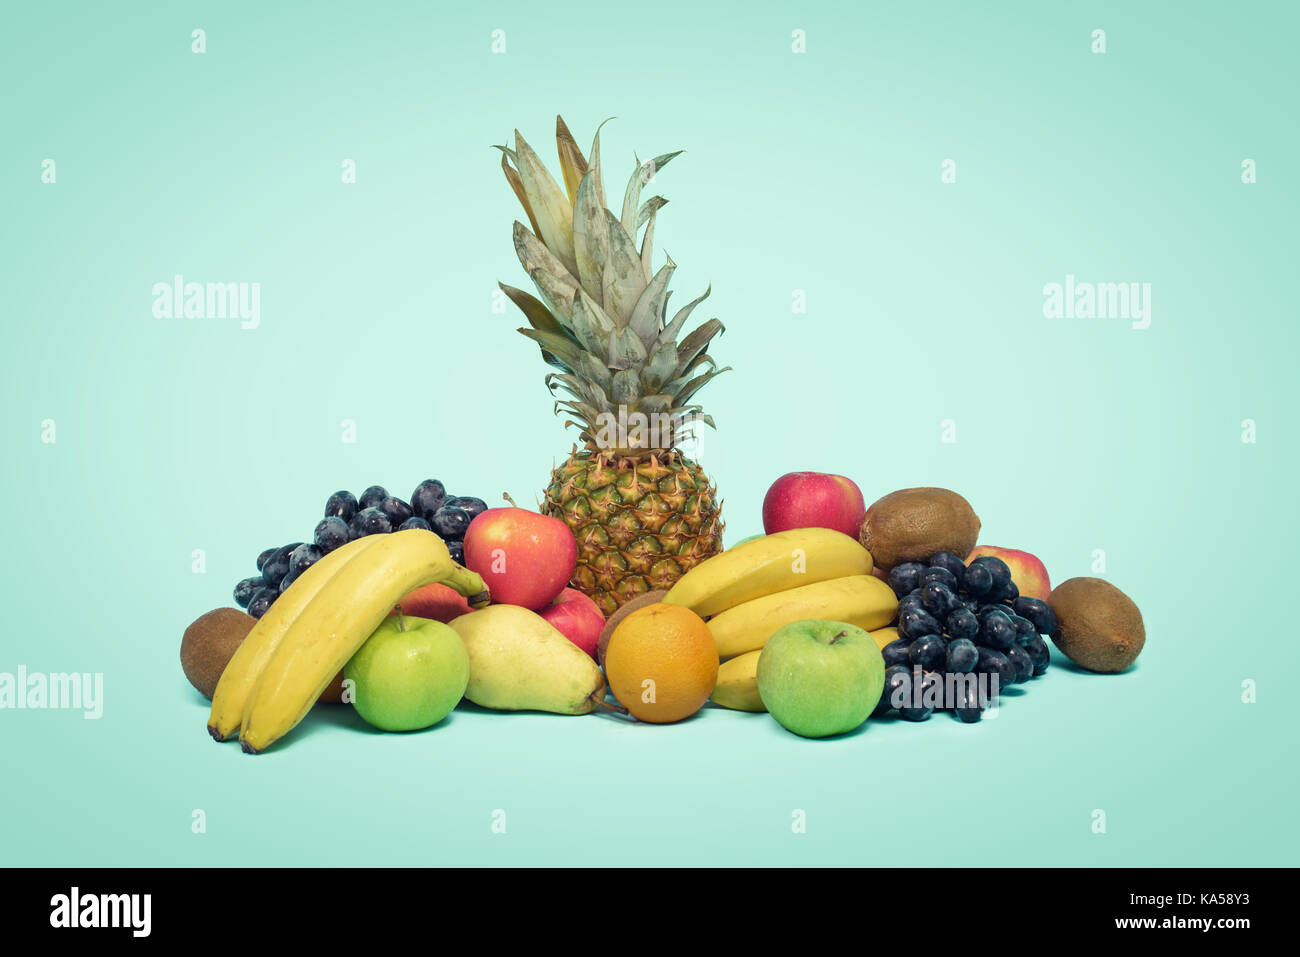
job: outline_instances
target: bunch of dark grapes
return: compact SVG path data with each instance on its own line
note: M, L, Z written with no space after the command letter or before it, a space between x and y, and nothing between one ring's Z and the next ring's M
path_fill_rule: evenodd
M968 566L952 552L938 552L926 562L910 562L895 566L888 574L888 582L899 599L898 638L882 650L887 671L885 685L877 715L893 709L895 700L905 702L897 711L906 720L919 721L928 718L936 706L951 711L963 722L977 722L990 701L966 690L982 685L991 691L994 677L1001 689L1041 676L1049 668L1050 656L1044 637L1056 634L1057 618L1046 601L1020 596L1007 564L994 556L978 556Z
M234 588L234 601L255 618L260 618L277 598L309 567L325 555L349 541L366 536L416 528L434 531L445 541L454 561L464 564L464 536L472 519L488 508L484 500L471 496L447 496L443 482L429 478L418 485L407 502L390 495L383 486L370 486L358 497L347 491L336 491L326 502L323 518L316 527L312 543L296 542L264 550L257 558L258 575L240 581Z

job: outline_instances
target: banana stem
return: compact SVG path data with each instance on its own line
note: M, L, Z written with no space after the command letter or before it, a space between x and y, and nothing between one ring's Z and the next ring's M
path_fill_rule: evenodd
M453 569L441 582L468 599L472 608L480 608L486 606L489 602L490 598L486 584L479 575L457 564Z

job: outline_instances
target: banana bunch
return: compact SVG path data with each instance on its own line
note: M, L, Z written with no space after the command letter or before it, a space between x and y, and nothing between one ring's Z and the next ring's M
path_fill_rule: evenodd
M713 701L740 710L763 710L756 689L756 657L772 634L789 623L808 619L844 621L869 631L890 624L897 611L897 597L885 582L871 575L872 556L859 542L841 532L820 528L805 528L776 533L739 544L693 567L670 589L663 601L683 605L706 617L722 662Z
M443 583L469 598L474 608L487 604L487 590L480 576L454 563L444 542L433 532L414 529L357 539L333 551L302 573L249 632L222 674L214 694L208 729L213 738L223 742L238 732L244 752L258 754L294 728L307 713L334 676L370 636L401 597L424 584Z

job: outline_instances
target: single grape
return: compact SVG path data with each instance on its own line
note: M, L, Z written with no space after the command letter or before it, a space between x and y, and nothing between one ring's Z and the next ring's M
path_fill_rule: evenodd
M1033 676L1038 678L1048 670L1050 663L1050 651L1048 645L1041 636L1036 635L1024 648L1025 652L1029 655L1033 664Z
M1001 614L991 614L985 618L981 626L979 634L979 643L987 647L1004 653L1013 645L1016 635L1015 629L1008 617Z
M327 501L323 517L336 517L341 519L345 522L350 521L359 509L358 501L349 491L341 490L332 494Z
M883 715L896 707L896 701L902 702L907 691L899 692L900 687L910 688L910 671L906 665L896 665L886 669L884 685L880 699L872 713L872 717Z
M402 523L398 530L418 529L432 531L431 527L425 519L413 516Z
M465 559L463 542L454 540L450 540L445 542L452 560L460 565L464 565Z
M266 585L264 581L260 575L248 578L238 582L233 591L234 600L239 607L246 608L255 594Z
M319 547L313 544L304 544L299 546L290 553L288 573L296 577L321 558L324 553Z
M962 558L951 552L941 551L932 555L928 561L928 566L945 568L953 574L956 580L960 582L967 567Z
M898 613L899 616L909 611L925 611L925 607L922 599L921 590L918 588L899 600Z
M986 601L1010 602L1019 597L1019 593L1018 586L1012 581L1008 581L1004 583L996 583L984 597Z
M908 655L910 663L920 667L926 671L933 671L944 665L947 654L947 642L938 635L926 635L911 642Z
M895 566L888 572L888 583L900 599L921 586L921 574L926 566L918 562L906 562Z
M256 567L259 572L262 570L267 560L277 551L278 547L271 547L261 552L256 561Z
M1012 606L1016 613L1032 622L1037 633L1051 637L1056 633L1059 627L1055 613L1048 603L1039 599L1022 596L1015 599Z
M488 509L487 503L481 499L473 496L457 496L447 500L444 504L461 508L468 512L472 519Z
M414 515L411 505L397 498L389 496L382 501L378 507L388 517L391 527L396 528Z
M974 559L969 567L981 566L989 571L994 587L1004 585L1011 581L1011 570L1003 560L994 556L983 555Z
M975 669L979 655L979 648L968 638L960 638L949 643L946 656L945 669L948 673L961 674L970 673Z
M1017 615L1013 612L1010 617L1016 633L1014 641L1018 646L1022 647L1027 644L1031 637L1037 634L1033 624L1028 620Z
M882 657L887 668L898 666L907 666L909 662L909 651L911 640L903 636L889 643L882 650Z
M942 701L941 679L935 672L924 672L918 683L914 670L911 680L912 687L908 706L897 709L901 717L909 721L923 721L933 713L936 701Z
M443 483L435 479L426 479L417 486L411 495L410 504L414 515L422 518L427 522L431 523L433 514L444 504L446 497L446 491Z
M371 506L363 509L355 515L349 524L350 536L356 538L376 534L386 534L392 531L392 526L387 516L376 506Z
M993 604L982 604L977 613L977 617L981 624L991 615L997 615L1005 617L1009 622L1013 613L1009 607L1001 604L991 603Z
M1013 644L1006 652L1006 656L1015 668L1017 683L1027 681L1033 676L1034 662L1026 650L1017 644Z
M988 648L981 648L976 666L976 672L989 675L991 679L997 677L997 691L990 687L990 695L1000 694L1000 689L1009 687L1015 683L1016 668L1005 655L999 651Z
M934 582L942 583L955 592L958 587L958 578L946 568L938 566L929 566L922 571L922 585Z
M900 635L912 639L931 634L938 634L942 631L939 621L925 610L909 611L899 616L898 630Z
M960 606L949 614L945 623L945 631L951 639L974 639L980 630L980 623L975 613L965 606Z
M358 505L361 510L379 506L385 499L389 497L387 490L381 486L375 485L367 488L362 494L358 500Z
M922 591L922 601L927 611L931 613L935 618L942 621L961 605L954 591L948 586L940 582L932 581L924 585Z
M321 520L315 528L313 540L315 545L325 554L345 544L349 539L348 523L339 516L331 516Z
M954 684L953 712L962 723L974 723L980 721L984 709L981 702L977 683L957 680Z
M961 587L967 594L980 599L987 594L993 586L993 576L990 570L982 564L977 564L978 560L967 567L963 575Z
M434 514L430 523L434 531L445 539L462 539L472 519L467 511L456 506L445 505Z
M278 587L264 587L253 596L248 605L248 614L255 618L261 618L267 610L278 596Z

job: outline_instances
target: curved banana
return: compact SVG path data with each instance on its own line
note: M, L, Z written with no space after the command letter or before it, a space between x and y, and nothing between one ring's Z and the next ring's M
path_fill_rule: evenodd
M240 729L244 712L263 669L270 660L290 626L337 572L355 556L379 542L377 536L369 536L346 543L323 557L300 575L271 606L253 627L237 649L221 675L213 696L208 726L209 733L217 741L227 740Z
M430 531L414 529L374 537L379 541L347 562L300 614L284 636L263 671L245 711L241 729L241 748L248 753L260 753L298 724L334 676L369 637L401 598L415 588L438 581L480 601L487 597L481 577L453 562L442 539Z
M763 703L757 687L757 665L762 650L756 650L728 660L719 666L716 686L710 700L719 705L735 710L751 712L766 712L767 708Z
M869 575L873 565L871 555L858 541L838 531L821 528L805 528L776 533L737 545L696 565L674 584L663 600L668 603L684 605L703 617L717 614L735 606L767 595L826 580L859 575Z
M721 658L726 659L761 649L771 635L784 626L797 621L816 619L850 623L869 631L887 625L897 612L897 598L888 584L869 574L843 577L801 586L761 597L733 607L713 617L708 624Z

